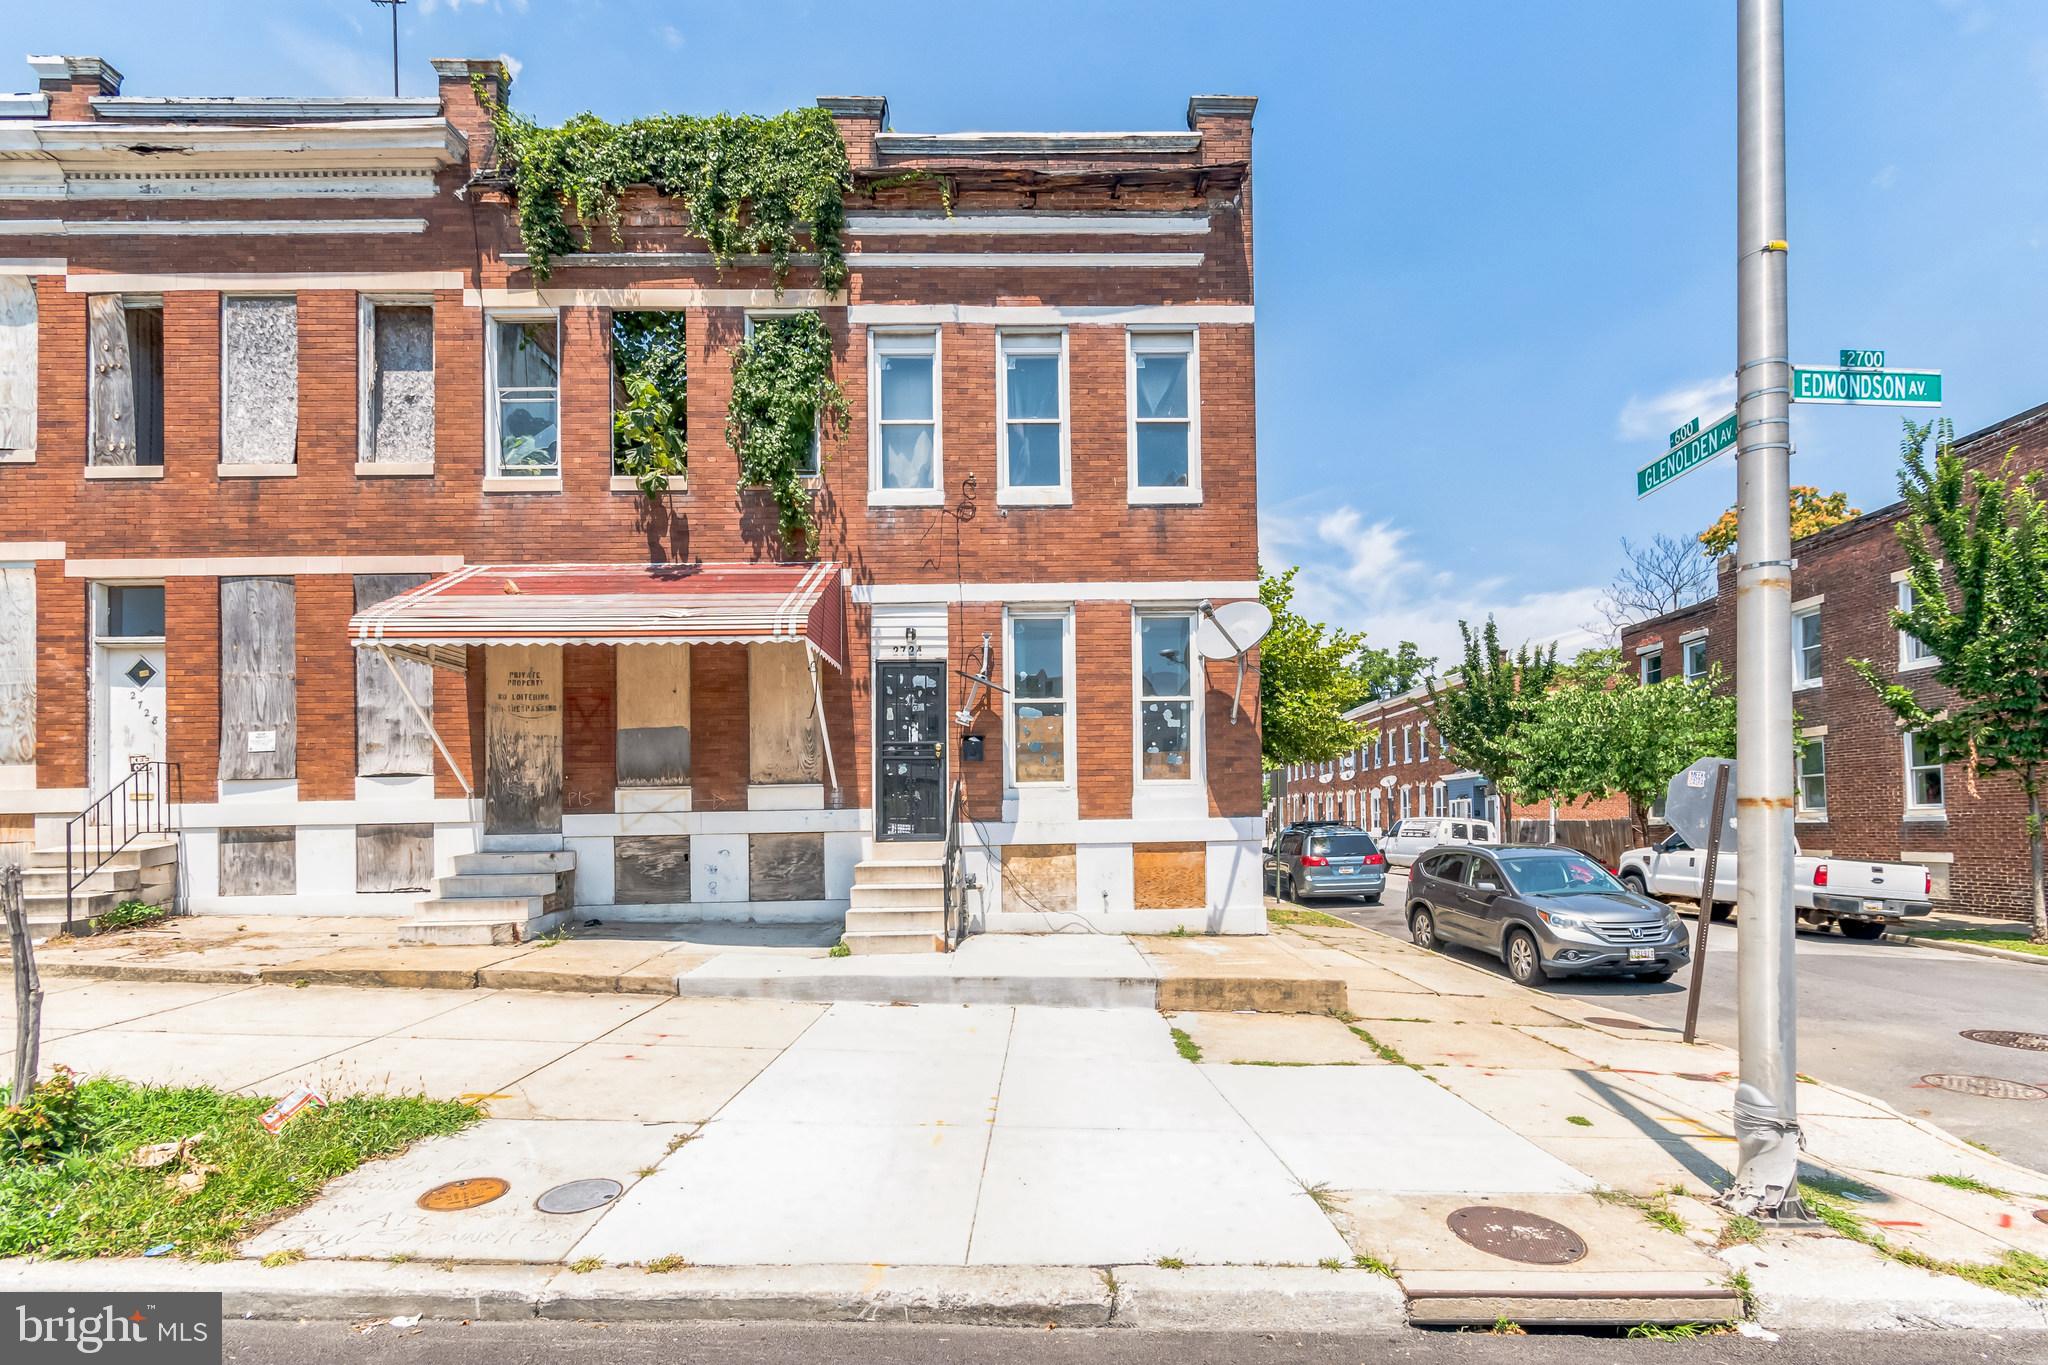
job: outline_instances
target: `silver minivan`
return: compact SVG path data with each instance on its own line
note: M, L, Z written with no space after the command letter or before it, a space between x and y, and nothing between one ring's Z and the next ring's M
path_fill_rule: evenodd
M1371 834L1352 825L1292 826L1282 831L1267 858L1267 870L1276 895L1290 901L1322 896L1356 896L1377 904L1385 887L1386 858Z

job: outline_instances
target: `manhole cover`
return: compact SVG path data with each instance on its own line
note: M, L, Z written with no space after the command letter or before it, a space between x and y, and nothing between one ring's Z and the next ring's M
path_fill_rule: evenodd
M574 1214L601 1207L617 1199L623 1191L622 1183L608 1178L594 1178L568 1182L549 1189L536 1200L535 1207L541 1212L551 1214Z
M2048 1099L2048 1089L2016 1081L1980 1075L1938 1073L1921 1076L1921 1084L1954 1092L1988 1098L2022 1100L2037 1100Z
M1481 1205L1464 1207L1450 1214L1446 1222L1455 1235L1474 1248L1511 1261L1535 1265L1566 1265L1582 1259L1588 1253L1584 1238L1565 1225L1537 1214L1505 1207Z
M419 1207L432 1211L462 1211L476 1208L494 1201L508 1192L509 1184L503 1179L495 1177L473 1177L448 1182L434 1187L422 1194L416 1202Z
M1961 1031L1961 1036L1980 1043L2033 1051L2048 1051L2048 1035L2007 1030L1991 1030L1974 1029Z
M1654 1029L1655 1025L1643 1021L1618 1017L1592 1016L1585 1020L1590 1024L1610 1027L1643 1030Z

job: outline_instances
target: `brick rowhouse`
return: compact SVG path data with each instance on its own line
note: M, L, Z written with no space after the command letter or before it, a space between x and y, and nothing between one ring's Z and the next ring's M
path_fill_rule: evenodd
M1232 723L1233 660L1193 654L1200 607L1256 598L1250 97L1191 98L1184 127L1155 133L896 133L880 97L823 98L851 158L845 291L828 294L802 256L782 288L750 257L715 270L677 202L636 190L625 203L625 240L561 258L537 288L474 86L502 87L496 61L439 60L433 98L180 99L130 96L102 58L32 57L40 88L0 103L0 623L26 622L0 645L0 839L48 841L141 758L180 764L188 907L200 913L413 915L480 848L558 852L576 903L618 917L840 921L862 862L886 855L876 748L886 737L935 748L941 796L963 779L968 912L976 929L1264 929L1259 880L1261 792L1255 674ZM355 647L351 617L480 565L506 594L533 593L538 566L658 566L656 590L726 566L765 572L785 558L764 495L737 489L738 460L723 438L733 355L753 321L802 308L823 317L852 421L823 439L815 497L829 641L746 634L656 648L568 637L383 653ZM613 467L613 311L681 310L689 349L687 479L649 496ZM929 359L926 483L884 487L873 384L898 352ZM1005 372L1057 423L1061 483L1022 498L1005 478ZM1178 425L1189 454L1170 487L1138 474L1141 416ZM937 697L912 733L876 699L882 669ZM539 478L510 467L507 444L539 412L554 465ZM500 780L500 741L542 757L516 816ZM390 701L390 675L410 679L431 726ZM914 852L945 837L918 812L899 828ZM681 755L659 772L657 733Z
M2021 919L2031 913L2024 796L2011 776L1974 777L1963 764L1920 765L1895 719L1846 660L1869 659L1884 679L1909 685L1930 710L1938 710L1945 692L1933 679L1925 652L1890 624L1889 613L1899 606L1907 560L1896 536L1907 509L1898 502L1796 542L1792 583L1795 652L1794 710L1807 743L1799 786L1796 836L1805 854L1914 863L1928 867L1938 909ZM1731 681L1735 674L1733 560L1724 556L1715 597L1629 627L1623 631L1624 664L1673 676L1717 665ZM2048 406L2044 404L1957 440L1957 450L1972 467L2003 467L2022 475L2048 467Z

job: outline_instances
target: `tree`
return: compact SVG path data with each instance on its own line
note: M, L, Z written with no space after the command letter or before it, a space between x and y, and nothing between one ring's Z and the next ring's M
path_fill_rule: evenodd
M1634 545L1625 537L1621 541L1625 562L1598 605L1609 630L1618 633L1623 626L1685 607L1714 595L1717 574L1712 562L1701 557L1689 542L1659 532L1645 545Z
M1791 538L1795 541L1851 520L1861 515L1860 509L1848 507L1848 495L1840 490L1823 496L1815 486L1794 485L1790 489ZM1737 539L1736 508L1730 507L1712 525L1699 535L1698 540L1709 560L1734 550Z
M1703 756L1733 756L1736 734L1734 697L1722 695L1718 668L1697 682L1674 679L1644 685L1617 668L1604 677L1589 675L1571 678L1542 697L1519 738L1521 752L1516 767L1517 795L1528 800L1547 796L1562 801L1603 798L1618 794L1627 798L1633 845L1647 843L1648 809L1663 796L1672 777Z
M1343 713L1364 699L1365 685L1352 662L1363 636L1329 628L1292 610L1296 567L1276 577L1261 569L1260 600L1273 614L1274 625L1260 647L1260 697L1263 759L1268 767L1329 759L1370 739L1370 728L1344 719Z
M1908 560L1909 608L1892 612L1892 623L1935 652L1933 680L1950 693L1946 703L1931 712L1919 693L1896 681L1887 683L1869 660L1850 660L1902 726L1932 747L1941 762L1967 764L1973 793L1978 774L2015 773L2027 800L2026 828L2031 868L2033 943L2048 943L2048 897L2044 897L2043 817L2039 777L2048 757L2048 514L2042 473L2008 480L2005 471L1969 470L1954 449L1952 426L1945 418L1939 425L1935 459L1931 470L1924 451L1934 425L1906 422L1899 485L1909 513L1897 533ZM1944 581L1944 564L1953 582L1953 593Z
M1477 636L1465 621L1458 622L1465 654L1457 685L1440 688L1435 677L1428 678L1429 710L1446 756L1486 778L1503 795L1503 836L1512 829L1512 799L1521 788L1516 772L1521 756L1521 732L1558 674L1555 644L1544 650L1522 645L1512 659L1500 645L1496 624L1490 616Z
M1411 641L1401 641L1395 650L1360 645L1354 664L1365 686L1364 700L1384 701L1408 691L1417 686L1437 660L1420 655L1418 647Z

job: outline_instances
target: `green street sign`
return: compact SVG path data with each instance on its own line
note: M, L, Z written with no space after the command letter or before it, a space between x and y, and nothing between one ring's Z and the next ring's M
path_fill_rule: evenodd
M1685 424L1671 432L1669 438L1669 447L1674 449L1684 442L1692 438L1699 432L1701 424L1701 418L1695 417Z
M1839 351L1839 367L1845 369L1883 369L1885 365L1885 351L1870 349L1844 349Z
M1711 426L1694 434L1661 457L1640 469L1637 475L1637 495L1639 499L1732 448L1736 441L1736 414L1731 412Z
M1791 399L1795 402L1828 404L1927 407L1939 406L1942 401L1942 379L1940 371L1905 371L1793 365L1792 369Z

